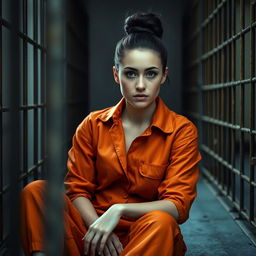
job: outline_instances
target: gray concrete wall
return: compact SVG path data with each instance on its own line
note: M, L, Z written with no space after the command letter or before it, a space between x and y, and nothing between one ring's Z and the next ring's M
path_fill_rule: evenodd
M85 3L89 19L89 85L90 97L89 110L97 110L114 105L120 100L121 96L119 85L115 83L112 72L113 60L116 43L124 36L123 25L127 13L131 14L138 11L153 11L161 14L164 28L163 40L168 50L168 60L170 83L163 86L161 90L160 95L168 107L181 114L181 91L182 75L181 71L182 65L182 20L184 0L174 0L170 1L160 0L156 1L150 0L144 1L132 0L126 1L110 0L106 1L100 0L88 0L83 3Z

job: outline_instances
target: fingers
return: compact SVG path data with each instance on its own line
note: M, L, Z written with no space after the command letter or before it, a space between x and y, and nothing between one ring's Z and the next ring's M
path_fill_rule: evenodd
M98 245L99 241L101 237L101 234L97 233L96 233L94 237L91 241L90 246L90 250L91 256L95 256L96 252L96 249Z
M118 253L111 239L110 238L107 242L107 246L110 252L111 256L118 256Z
M112 242L115 248L119 255L123 250L123 248L122 244L117 236L115 235L116 236L112 236Z
M104 234L101 240L99 247L99 254L101 254L102 253L104 248L105 248L106 243L109 237L109 234Z
M123 250L123 248L122 244L117 236L113 233L111 235L107 234L108 233L103 234L100 232L96 232L93 230L88 230L88 231L83 239L84 241L84 254L93 256L98 255L114 256L118 256Z
M96 252L96 248L97 250L99 255L102 253L109 236L109 233L103 233L98 230L94 230L89 228L89 229L85 236L83 240L85 241L84 246L84 254L87 255L90 253L91 256L95 256Z
M113 256L117 256L122 252L123 248L121 243L118 237L113 233L114 234L111 234L105 244L104 249L103 247L103 252L104 256L107 255ZM105 249L106 248L108 249Z
M103 251L103 255L106 256L111 256L110 252L107 246L105 246Z
M95 256L97 246L101 238L102 234L98 232L96 233L92 231L88 231L85 236L83 240L85 241L84 244L84 253L85 255L89 255L89 252L91 256Z
M88 233L90 232L87 232L83 239L84 241L84 254L87 255L88 255L90 249L90 245L92 240L94 237L94 233L92 232Z

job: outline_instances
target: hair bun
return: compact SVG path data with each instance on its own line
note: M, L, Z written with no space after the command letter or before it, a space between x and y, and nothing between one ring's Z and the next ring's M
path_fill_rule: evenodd
M160 38L162 38L163 32L162 24L160 18L156 14L152 13L136 13L126 18L124 26L124 29L127 35L128 35L132 33L149 33L154 35Z

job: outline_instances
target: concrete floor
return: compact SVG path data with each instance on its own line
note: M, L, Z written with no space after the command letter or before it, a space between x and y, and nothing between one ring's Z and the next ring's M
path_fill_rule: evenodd
M184 239L188 249L186 256L256 256L256 247L248 237L244 233L223 206L206 184L206 183L201 176L198 185L198 196L195 200L191 208L189 220L180 226Z

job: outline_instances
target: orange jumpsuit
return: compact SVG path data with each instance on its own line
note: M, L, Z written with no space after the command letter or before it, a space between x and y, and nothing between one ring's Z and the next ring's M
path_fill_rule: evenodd
M73 138L73 145L68 154L67 164L68 168L64 183L66 190L65 199L66 203L65 218L65 251L67 256L83 255L83 243L82 238L86 232L86 228L81 217L71 201L80 196L90 199L99 215L103 213L112 205L118 203L136 203L160 200L169 200L176 205L179 215L178 222L168 213L157 210L148 213L138 219L122 216L119 223L114 231L119 237L124 246L124 250L121 255L143 255L150 256L159 255L163 256L168 255L183 256L187 250L178 224L185 222L189 216L189 211L193 201L197 195L196 186L199 177L198 162L202 159L198 147L198 133L194 124L185 117L174 112L166 107L159 95L156 100L156 109L153 115L150 126L139 136L134 140L126 155L124 133L122 125L121 115L125 102L124 98L115 106L103 110L91 112L79 125ZM42 243L42 226L40 219L43 210L42 201L43 181L35 181L26 186L22 194L21 237L24 250L27 256L33 250L43 250ZM26 217L28 212L30 217Z

